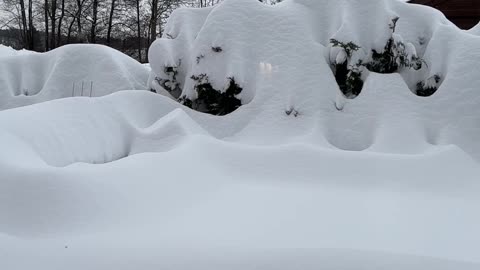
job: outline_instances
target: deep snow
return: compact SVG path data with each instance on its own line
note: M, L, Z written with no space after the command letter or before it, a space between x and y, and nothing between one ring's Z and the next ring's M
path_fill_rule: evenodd
M313 269L469 270L480 269L479 197L480 151L479 77L476 65L480 60L480 38L456 28L434 9L394 1L312 0L288 0L273 7L263 5L255 0L227 0L212 9L177 9L169 20L164 38L156 41L150 50L151 74L148 84L163 95L142 91L122 91L107 96L66 98L0 112L0 268L15 269ZM388 38L388 23L393 16L400 17L397 34L428 63L420 71L402 70L397 74L368 73L362 93L354 99L346 99L340 92L329 63L339 57L328 43L330 39L353 40L362 46L366 58L371 48L381 49ZM244 89L239 97L244 105L229 115L219 117L191 110L181 105L155 82L155 77L164 76L165 67L180 62L178 76L182 94L194 98L196 94L191 75L206 73L216 89L224 89L227 77L234 76ZM104 55L105 69L87 70L78 77L96 76L104 82L103 94L136 86L127 75L147 83L145 67L103 47L72 46L45 54L26 56L23 61L50 61L52 55L67 63L56 74L77 74L79 68L97 63L99 57L79 57L76 61L61 57L63 51L87 51ZM411 91L417 82L428 79L435 74L442 74L442 80L436 93L429 97L418 97ZM70 80L57 79L44 86L42 92L57 93L49 98L66 97L63 83ZM11 85L24 75L23 68L6 68L9 75L0 77ZM112 77L112 67L134 70ZM21 67L19 58L8 58L11 64ZM222 53L213 52L211 47L222 47ZM295 109L299 115L285 113Z
M109 94L116 91L132 89L147 90L146 82L148 77L149 69L127 56L113 49L104 46L94 45L68 45L46 53L36 53L25 51L14 53L7 53L15 50L8 48L0 48L0 110L19 107L60 98L83 96L100 96ZM4 50L8 52L3 54Z

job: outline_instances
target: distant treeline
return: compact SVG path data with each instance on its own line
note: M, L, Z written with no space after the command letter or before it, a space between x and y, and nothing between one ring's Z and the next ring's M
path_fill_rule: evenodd
M123 38L112 37L109 44L106 38L101 36L96 38L96 44L106 45L122 52L142 62L147 61L146 56L149 42L146 38L142 37L139 43L138 37L132 36L127 36ZM15 49L22 49L26 48L23 43L21 36L21 31L18 29L7 29L5 30L0 30L0 44L11 47ZM33 48L27 48L30 50L41 52L47 51L45 43L45 32L34 30L33 35ZM89 43L89 41L80 38L76 36L72 36L69 40L65 35L60 35L59 45ZM142 59L140 59L138 50L139 46L138 44L140 44Z
M142 62L147 62L147 50L150 45L157 37L162 35L163 28L167 18L175 8L182 6L202 7L216 4L222 0L0 0L0 43L18 49L23 49L45 52L66 44L80 43L103 44L112 47L128 54Z

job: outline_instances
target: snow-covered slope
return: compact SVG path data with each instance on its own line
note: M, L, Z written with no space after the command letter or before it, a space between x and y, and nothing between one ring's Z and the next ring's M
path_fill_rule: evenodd
M68 45L46 53L14 53L0 58L0 109L5 109L28 105L54 99L76 96L101 96L120 90L139 89L147 89L146 84L148 77L148 69L129 57L113 49L104 46L94 45Z
M480 23L478 24L469 30L467 32L474 35L480 36Z
M18 55L23 54L31 54L35 52L33 52L26 50L16 50L10 47L3 45L0 44L0 58L3 57Z
M305 269L472 270L480 268L480 217L476 214L480 209L480 117L479 72L475 67L480 60L480 39L453 26L436 10L397 1L311 0L288 0L271 8L254 0L227 0L215 7L207 9L180 9L173 14L166 29L166 38L155 42L150 50L151 86L168 97L144 91L125 91L98 98L74 97L0 112L0 265L7 269L274 269ZM380 50L393 34L388 26L394 16L399 18L394 35L426 62L419 70L405 68L391 74L379 74L365 69L363 90L356 98L347 99L340 91L331 67L343 54L329 42L333 38L343 42L353 41L362 47L355 56L368 62L373 49ZM190 76L207 74L212 88L223 91L233 76L242 89L239 98L243 105L226 116L216 116L189 109L173 99L175 95L195 100L198 88ZM428 97L416 96L415 86L437 74L441 75L436 92ZM161 82L180 91L168 93L160 87Z

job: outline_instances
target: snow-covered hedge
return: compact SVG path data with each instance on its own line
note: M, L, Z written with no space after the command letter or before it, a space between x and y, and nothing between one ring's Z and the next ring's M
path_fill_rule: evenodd
M280 65L301 69L301 64L294 58L288 59L282 58L279 44L289 44L288 50L296 50L301 53L297 48L313 42L325 48L326 61L334 73L330 75L337 81L339 95L352 99L360 94L370 73L374 72L384 74L399 73L412 92L420 96L429 96L436 92L446 77L448 46L439 42L431 42L437 35L438 24L454 29L453 25L443 15L431 8L394 1L373 0L369 1L331 0L296 0L286 1L273 6L264 5L256 0L227 0L216 6L202 9L181 8L173 13L166 27L164 37L154 42L149 50L149 57L152 67L150 86L153 91L170 96L197 110L213 114L228 114L238 107L254 100L258 90L269 86L272 78ZM309 58L316 59L321 56L311 49ZM232 77L237 90L230 91ZM288 79L295 81L292 74Z

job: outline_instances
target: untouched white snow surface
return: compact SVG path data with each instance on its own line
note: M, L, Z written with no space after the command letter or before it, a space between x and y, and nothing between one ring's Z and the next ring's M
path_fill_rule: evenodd
M100 96L109 94L116 91L132 89L146 90L149 70L133 59L109 47L97 45L68 45L46 53L38 53L18 51L5 47L0 47L0 110L24 106L54 99L76 96ZM12 52L3 54L3 49Z
M189 77L200 72L209 74L212 82L221 90L228 76L235 76L244 88L241 98L245 105L229 115L221 117L195 112L164 96L144 91L124 91L97 98L79 97L57 100L0 112L0 269L192 269L285 270L290 269L373 270L480 270L480 162L479 71L475 68L480 60L480 39L458 29L433 9L394 1L292 0L270 7L253 0L227 0L213 9L181 9L174 12L165 31L171 39L160 39L151 47L150 60L154 77L161 74L163 67L182 59L180 74L184 94L195 95ZM393 14L399 15L398 34L412 44L429 65L417 73L408 71L389 75L370 73L360 96L352 100L343 100L343 110L338 112L339 90L329 66L331 51L327 41L331 38L355 38L364 48L372 48L383 42L384 25ZM427 98L417 97L409 89L414 82L438 73L444 76L438 92ZM211 46L223 46L222 54L211 53ZM298 117L284 113L292 107L299 112ZM199 52L205 55L200 64L195 61ZM68 65L63 72L81 67ZM53 82L45 91L57 86Z

